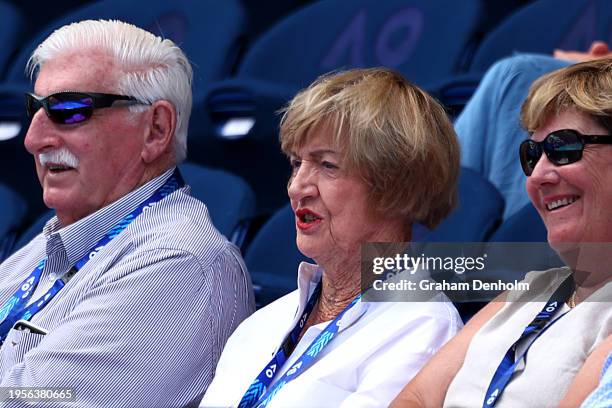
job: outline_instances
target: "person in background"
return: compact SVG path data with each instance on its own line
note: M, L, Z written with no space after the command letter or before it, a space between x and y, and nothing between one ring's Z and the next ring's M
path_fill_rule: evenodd
M34 91L26 95L27 112L31 119L24 145L34 158L46 205L55 210L55 216L47 222L42 233L0 265L0 387L31 387L64 391L51 401L41 393L44 406L89 407L183 407L198 401L210 382L223 345L236 326L254 310L250 280L238 250L213 227L204 204L191 197L176 165L185 158L187 130L191 107L192 70L185 54L173 43L127 23L116 21L84 21L64 26L50 35L33 53L28 67L35 78ZM29 406L23 395L8 402L6 406Z
M524 188L526 179L514 155L522 141L529 136L519 125L520 108L522 101L526 98L530 85L538 78L547 73L574 63L612 56L607 44L596 40L587 52L554 50L554 57L534 54L521 54L506 58L494 64L486 73L476 91L454 123L461 148L461 165L479 172L499 190L506 202L503 217L505 220L530 202Z
M612 197L612 57L574 65L550 73L536 81L530 90L521 112L522 124L532 137L520 144L520 162L527 179L527 192L547 228L549 242L568 266L541 272L529 272L523 282L530 283L530 290L504 293L486 306L469 321L461 332L436 354L417 376L407 385L393 403L394 407L436 406L455 407L491 407L556 406L567 391L587 358L604 339L612 334L612 310L609 306L612 287L609 260L612 238L612 218L609 203Z
M461 320L452 304L441 293L428 302L361 302L361 246L369 242L410 242L412 222L420 222L433 229L455 205L459 155L455 133L442 107L428 95L393 71L381 68L359 69L322 76L290 102L281 122L280 138L282 149L289 156L293 172L287 189L295 218L297 246L303 254L315 260L317 264L301 263L298 273L298 289L258 311L240 325L225 347L213 381L200 407L384 406L399 392L403 382L413 377L438 348L455 335L461 326Z

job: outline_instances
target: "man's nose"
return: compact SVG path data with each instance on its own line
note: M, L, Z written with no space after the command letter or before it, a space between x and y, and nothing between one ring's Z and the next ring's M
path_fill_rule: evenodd
M47 147L57 147L58 139L55 134L56 130L54 125L46 115L43 109L41 108L33 115L24 140L24 144L26 149L29 153L34 155Z

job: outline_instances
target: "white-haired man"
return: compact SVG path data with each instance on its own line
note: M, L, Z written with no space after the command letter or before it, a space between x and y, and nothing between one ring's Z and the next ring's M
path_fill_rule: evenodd
M109 407L180 407L198 403L211 380L224 343L239 322L254 310L250 281L238 250L213 227L203 204L190 196L175 165L185 158L187 129L191 106L191 66L178 46L132 25L117 21L84 21L59 28L35 50L28 67L36 79L33 93L26 95L31 124L25 139L26 149L34 156L45 204L57 213L44 227L44 232L0 266L0 387L36 387L35 394L7 394L11 404L28 405L27 398L42 398L48 406ZM64 393L42 393L43 389L55 389Z

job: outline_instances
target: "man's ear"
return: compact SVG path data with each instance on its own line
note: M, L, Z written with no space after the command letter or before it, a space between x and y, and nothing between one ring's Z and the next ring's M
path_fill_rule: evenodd
M144 144L142 152L142 158L145 163L149 163L153 162L166 153L170 152L173 139L175 137L176 123L176 111L174 107L170 102L164 100L160 100L153 103L147 115L148 126L145 127Z

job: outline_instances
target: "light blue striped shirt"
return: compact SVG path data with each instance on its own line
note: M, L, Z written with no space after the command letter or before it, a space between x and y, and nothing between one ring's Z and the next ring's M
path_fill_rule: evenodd
M76 399L70 403L44 402L44 407L134 407L161 408L197 405L212 379L216 365L226 340L241 321L253 312L254 305L250 280L238 249L226 240L212 225L205 205L189 195L189 187L185 187L163 199L151 209L143 213L71 278L63 289L30 321L50 331L45 335L11 330L0 351L0 386L33 387L60 387L73 389ZM48 222L42 233L0 265L0 303L5 302L46 255L48 260L32 299L38 299L83 256L109 229L146 199L170 177L172 169L143 186L85 218L61 229L56 217ZM0 407L30 406L24 401L2 401Z

